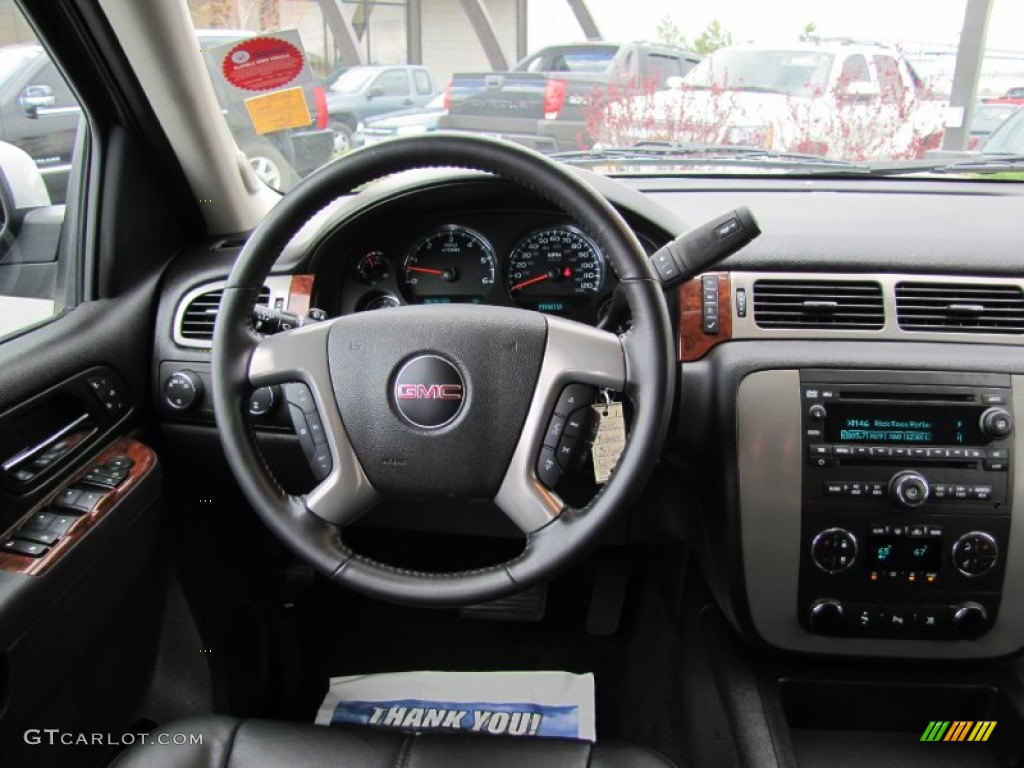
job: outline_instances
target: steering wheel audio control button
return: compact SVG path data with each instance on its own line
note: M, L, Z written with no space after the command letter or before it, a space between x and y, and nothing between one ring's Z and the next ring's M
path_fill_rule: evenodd
M555 449L546 446L541 449L537 463L537 475L541 482L549 488L554 488L562 477L563 472L556 455Z
M581 384L570 384L564 388L555 406L555 413L562 416L568 416L581 408L588 406L593 402L596 395L596 388Z
M543 445L550 448L556 448L566 426L566 418L555 413L551 418L548 425L543 442Z

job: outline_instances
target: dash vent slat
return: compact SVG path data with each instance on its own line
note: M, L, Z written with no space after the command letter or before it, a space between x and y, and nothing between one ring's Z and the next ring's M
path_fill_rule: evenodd
M179 331L182 338L198 341L211 341L213 337L213 330L223 293L223 289L216 289L201 294L190 301L188 305L182 314ZM264 286L261 290L256 304L269 305L271 294L269 287Z
M881 286L878 282L846 280L801 280L764 279L755 281L753 289L754 321L761 328L797 329L879 330L884 326L884 306Z
M896 303L898 324L903 330L918 331L967 333L1024 334L1024 293L1019 287L1011 285L901 282L896 287Z

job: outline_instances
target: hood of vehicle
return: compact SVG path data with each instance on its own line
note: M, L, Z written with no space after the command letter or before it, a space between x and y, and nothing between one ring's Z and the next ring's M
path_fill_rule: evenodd
M398 128L423 125L436 127L440 118L447 112L443 109L433 109L427 110L415 108L399 111L373 118L366 119L363 124L367 127L382 128Z

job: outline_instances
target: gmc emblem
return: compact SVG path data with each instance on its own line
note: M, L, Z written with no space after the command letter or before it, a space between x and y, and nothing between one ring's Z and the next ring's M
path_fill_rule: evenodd
M437 429L453 421L459 414L466 402L465 382L457 368L449 361L437 355L421 354L407 361L396 373L392 383L391 402L400 417L410 424L423 429Z
M402 399L415 400L419 399L428 400L462 400L462 386L458 384L434 384L430 385L418 384L400 384L397 388L397 398Z

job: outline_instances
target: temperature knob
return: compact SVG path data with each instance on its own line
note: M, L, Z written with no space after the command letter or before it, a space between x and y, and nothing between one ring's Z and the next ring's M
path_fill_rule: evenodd
M832 528L819 532L811 544L811 558L818 568L827 573L834 574L844 571L853 565L857 554L857 545L855 537L850 532L840 528Z
M908 508L915 508L920 506L928 499L930 491L927 480L919 473L911 471L897 473L890 481L890 495L901 505Z
M970 577L977 577L985 575L994 568L998 557L998 546L992 535L982 531L972 531L960 537L953 546L952 554L954 565L964 575Z

